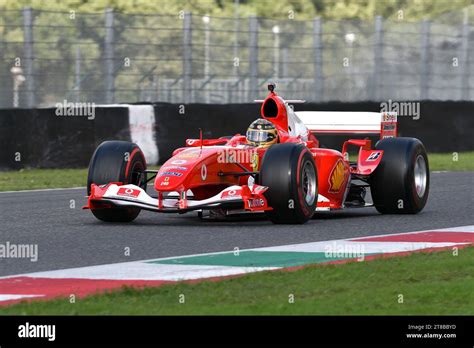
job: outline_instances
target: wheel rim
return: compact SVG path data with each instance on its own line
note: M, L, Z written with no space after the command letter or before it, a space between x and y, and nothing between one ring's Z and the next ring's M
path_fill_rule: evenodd
M305 200L308 205L312 205L316 198L316 191L317 187L316 182L316 174L314 168L308 160L304 165L302 173L302 182L301 182L303 194L305 198Z
M422 198L424 195L426 190L427 182L427 169L426 162L423 156L422 155L418 155L416 159L414 171L414 177L416 192L418 196L418 197Z

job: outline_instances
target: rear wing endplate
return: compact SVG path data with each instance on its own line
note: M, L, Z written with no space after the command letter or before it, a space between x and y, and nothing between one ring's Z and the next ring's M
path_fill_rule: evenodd
M380 113L374 112L348 112L326 111L299 111L295 113L298 117L312 133L321 134L380 134L380 138L396 137L398 133L397 120L397 113L393 112L384 112Z

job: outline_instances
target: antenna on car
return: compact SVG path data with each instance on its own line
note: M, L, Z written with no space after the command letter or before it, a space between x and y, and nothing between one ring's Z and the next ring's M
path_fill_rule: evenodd
M273 93L276 87L276 83L272 82L270 82L267 86L268 90L272 93Z
M291 99L287 100L283 100L288 104L299 104L307 102L305 101L307 100L295 99ZM268 83L267 87L270 92L270 93L274 93L274 91L276 88L276 83L272 82ZM263 100L258 99L257 101L257 99L253 101L257 103L262 103L266 100L262 99Z
M200 146L202 152L203 140L203 135L202 128L199 128L200 138Z

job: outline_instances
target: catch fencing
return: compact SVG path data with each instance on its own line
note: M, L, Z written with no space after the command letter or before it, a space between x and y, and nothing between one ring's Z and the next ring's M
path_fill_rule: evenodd
M415 22L402 19L385 19L377 16L371 21L347 20L335 21L318 18L311 20L277 20L253 17L241 18L226 18L203 16L182 12L173 15L151 14L125 14L107 10L103 13L56 12L25 9L0 11L0 107L46 107L62 101L106 103L157 102L184 103L245 103L265 96L268 81L276 82L279 93L288 98L316 102L339 101L432 100L474 100L474 34L472 17L461 11L447 14L434 19Z

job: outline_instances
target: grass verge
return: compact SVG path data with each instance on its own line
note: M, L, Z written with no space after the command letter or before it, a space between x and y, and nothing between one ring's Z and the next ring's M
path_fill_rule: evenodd
M469 152L449 153L433 153L428 155L429 160L430 170L435 171L474 171L474 151Z
M86 186L88 169L23 169L18 171L14 171L0 172L0 191L10 191L53 188L65 188Z
M54 315L99 315L246 315L397 315L474 315L474 247L459 249L459 256L454 256L451 250L433 253L417 253L407 256L336 265L312 266L294 271L277 271L256 273L217 282L207 281L193 284L180 283L154 288L136 289L126 288L113 292L91 296L77 300L75 304L70 304L67 299L28 303L23 303L0 309L0 314ZM185 304L178 303L180 293L185 295ZM294 295L294 303L289 303L290 295ZM401 294L404 300L400 304Z
M88 169L23 169L18 171L14 171L0 172L0 191L8 191L27 190L38 189L59 188L86 187ZM158 169L160 166L152 166L148 169Z
M27 169L23 170L17 171L0 172L0 191L40 189L49 188L63 188L85 186L87 178L87 169ZM474 151L472 152L461 152L456 155L452 153L434 153L429 155L430 170L435 171L474 171ZM158 169L158 166L154 166L149 169Z

